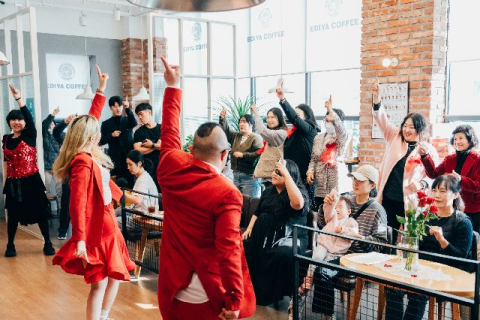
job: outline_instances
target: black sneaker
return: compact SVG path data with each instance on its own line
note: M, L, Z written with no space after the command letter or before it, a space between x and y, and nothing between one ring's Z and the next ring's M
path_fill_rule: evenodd
M60 234L59 232L57 239L60 240L65 240L67 239L67 235L66 233L64 234Z
M16 251L15 246L14 244L7 244L7 247L4 256L7 257L15 257L17 255Z
M43 250L43 251L46 256L50 256L55 254L55 249L53 247L51 242L47 243L45 243Z

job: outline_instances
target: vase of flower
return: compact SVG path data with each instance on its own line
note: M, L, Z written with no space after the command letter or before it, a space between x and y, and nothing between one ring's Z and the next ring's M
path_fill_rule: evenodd
M414 272L418 271L418 253L404 251L403 254L405 263L404 268L404 270L410 272ZM404 248L418 250L419 246L419 239L418 237L414 237L404 236L402 240L402 244Z
M423 191L417 192L418 204L416 208L409 205L409 209L405 213L405 217L397 216L397 220L403 225L403 230L396 230L403 235L402 243L402 247L417 250L419 249L419 241L421 241L423 236L427 236L426 231L427 223L431 220L437 219L438 208L434 205L434 199L427 196ZM404 270L410 272L414 272L418 271L418 253L404 251L403 256L405 263Z

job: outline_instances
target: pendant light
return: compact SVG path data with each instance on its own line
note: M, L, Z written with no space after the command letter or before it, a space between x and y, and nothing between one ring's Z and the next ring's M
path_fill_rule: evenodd
M135 95L132 99L132 101L149 101L150 99L148 92L145 87L144 84L144 64L143 35L143 18L142 16L140 17L141 21L141 31L142 35L141 39L142 65L142 86L139 91L137 95Z
M284 88L283 70L283 37L284 36L280 37L281 46L280 50L281 68L281 73L280 77L277 81L277 85L274 87L269 89L267 93L276 93L277 88L278 89L282 89L283 93L293 93L293 91L291 91L285 87ZM280 2L280 10L281 26L281 30L279 31L283 32L283 0L279 0Z
M7 58L4 53L0 51L0 65L6 65L10 64L10 62Z
M87 44L87 30L86 15L82 12L80 16L80 25L84 27L85 27L84 45L85 51L85 56L86 68L88 72L87 81L87 85L84 89L83 93L80 94L76 96L76 99L84 99L91 100L94 98L95 94L94 94L90 85L90 71L88 65Z
M166 10L182 12L210 12L225 11L241 9L246 9L262 3L267 0L245 0L241 1L233 0L161 0L128 0L128 2L141 7L157 10Z

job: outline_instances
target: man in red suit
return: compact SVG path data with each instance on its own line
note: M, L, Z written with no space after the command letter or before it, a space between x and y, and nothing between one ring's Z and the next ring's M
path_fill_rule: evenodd
M220 173L225 164L229 150L227 138L220 126L215 123L205 123L196 130L191 154L182 151L179 130L179 121L182 92L177 88L180 77L179 67L170 66L162 56L166 71L164 75L168 87L165 91L163 103L163 115L161 131L162 141L157 176L162 189L163 205L165 211L160 259L158 287L158 297L160 310L164 319L233 319L251 316L255 311L256 301L245 258L239 225L241 216L242 196L238 189Z

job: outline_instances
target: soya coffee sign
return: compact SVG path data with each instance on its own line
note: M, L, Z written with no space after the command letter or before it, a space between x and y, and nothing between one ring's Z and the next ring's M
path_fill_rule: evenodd
M52 54L46 54L47 71L48 97L49 112L60 106L60 113L58 117L62 118L74 113L83 114L87 113L91 103L89 100L77 100L76 96L82 92L87 85L90 65L85 56Z

